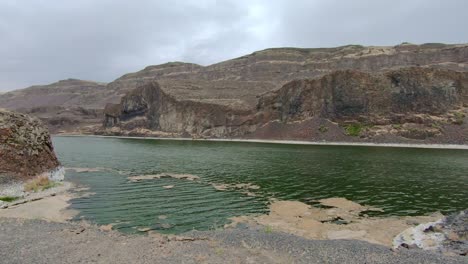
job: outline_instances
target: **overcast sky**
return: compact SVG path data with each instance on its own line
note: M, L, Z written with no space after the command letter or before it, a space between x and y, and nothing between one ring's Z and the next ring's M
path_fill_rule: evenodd
M292 46L299 47L327 47L351 44L376 45L395 45L405 41L416 43L435 42L468 43L468 0L320 0L192 0L48 0L0 0L0 92L29 86L35 84L47 84L61 79L72 78L109 82L125 73L139 70L148 65L160 64L169 61L183 61L207 65L270 47Z

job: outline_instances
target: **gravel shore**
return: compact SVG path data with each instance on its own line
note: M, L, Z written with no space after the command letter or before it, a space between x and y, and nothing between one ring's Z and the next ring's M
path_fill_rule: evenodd
M403 250L395 252L386 247L355 240L309 240L292 235L246 226L233 229L205 232L193 232L180 236L164 236L154 233L146 235L124 235L116 231L105 232L95 226L82 222L55 223L38 220L31 220L11 218L0 218L0 263L341 263L467 263L466 257L450 257L423 251Z

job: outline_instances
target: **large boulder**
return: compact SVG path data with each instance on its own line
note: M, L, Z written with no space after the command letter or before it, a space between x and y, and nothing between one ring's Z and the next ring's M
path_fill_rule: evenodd
M57 169L60 165L54 151L48 129L36 118L23 114L0 109L0 183L7 183L13 181L22 181L30 179L37 175Z

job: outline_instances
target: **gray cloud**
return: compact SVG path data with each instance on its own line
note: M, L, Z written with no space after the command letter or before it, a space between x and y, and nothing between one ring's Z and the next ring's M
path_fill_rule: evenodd
M393 45L406 41L417 43L432 42L462 43L468 41L468 29L465 16L468 11L468 0L401 0L383 1L369 0L353 1L325 0L321 1L305 0L290 1L258 0L187 0L158 1L88 0L75 1L53 0L1 0L0 5L0 91L20 88L35 84L44 84L71 77L76 78L108 82L125 73L138 70L148 65L163 63L169 61L186 61L205 65L246 54L263 48L285 46L313 47L336 46L351 44L378 45Z

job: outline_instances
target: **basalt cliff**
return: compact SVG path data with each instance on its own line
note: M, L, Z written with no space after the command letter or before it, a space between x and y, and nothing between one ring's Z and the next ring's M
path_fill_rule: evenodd
M109 135L196 137L209 138L242 138L324 140L394 142L422 140L433 142L467 144L468 127L465 119L468 102L468 73L429 68L412 67L378 73L369 73L353 70L337 71L318 78L291 81L279 89L259 96L256 108L248 110L238 109L223 105L184 100L178 100L164 91L156 81L143 85L124 96L119 104L109 104L105 110L104 129L98 132Z
M112 82L105 84L71 79L44 86L36 86L0 95L0 106L35 115L45 121L53 133L87 133L91 134L206 138L249 138L341 141L403 142L467 144L467 95L468 45L425 44L416 45L406 43L391 47L367 47L352 45L334 48L305 49L295 48L279 48L263 50L238 58L207 66L188 63L174 62L148 67L138 72L126 74Z
M60 164L54 152L50 136L48 131L41 121L37 119L24 114L12 112L0 109L0 184L17 181L22 181L30 179L40 174L49 172L58 168Z

